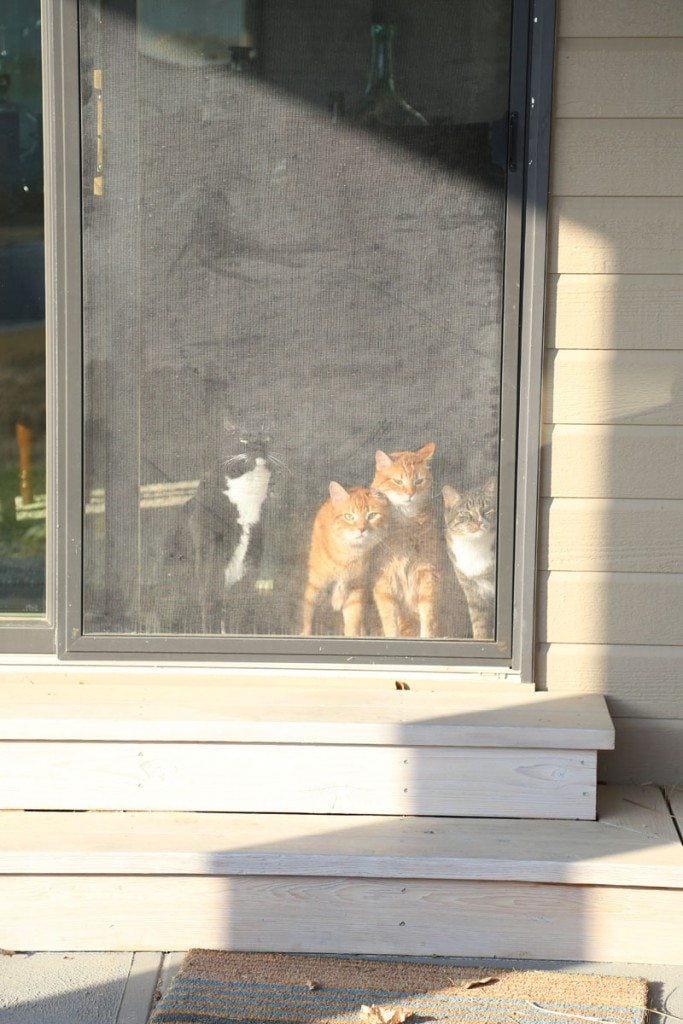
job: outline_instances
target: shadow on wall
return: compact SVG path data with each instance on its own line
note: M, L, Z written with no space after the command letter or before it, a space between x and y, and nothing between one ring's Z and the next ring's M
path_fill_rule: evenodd
M543 686L607 693L617 727L617 750L601 756L601 779L679 784L683 776L681 749L683 709L679 699L683 534L681 473L677 471L683 460L683 356L676 308L680 301L679 231L680 201L668 198L556 196L552 201L548 260L550 269L545 382L543 461L538 606L539 630L538 667Z

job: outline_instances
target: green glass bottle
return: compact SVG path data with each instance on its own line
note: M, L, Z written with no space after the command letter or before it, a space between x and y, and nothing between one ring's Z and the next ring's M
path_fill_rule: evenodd
M396 90L394 78L393 43L395 36L395 28L394 24L374 22L371 26L371 64L369 78L363 98L353 114L354 123L365 125L376 125L390 127L428 125L426 119L405 101Z

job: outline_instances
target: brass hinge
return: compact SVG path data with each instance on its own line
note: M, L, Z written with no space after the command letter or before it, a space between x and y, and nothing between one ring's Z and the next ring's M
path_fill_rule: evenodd
M102 69L94 69L92 73L96 118L96 171L93 181L93 195L102 197L104 189L103 164L103 108L102 75Z

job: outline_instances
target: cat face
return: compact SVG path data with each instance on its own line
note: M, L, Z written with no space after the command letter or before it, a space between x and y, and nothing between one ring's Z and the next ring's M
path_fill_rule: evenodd
M379 449L376 453L375 459L376 471L372 486L384 494L394 507L400 508L405 514L410 515L422 508L431 498L432 477L430 463L435 451L435 443L428 443L416 452L404 451L388 455Z
M492 476L482 488L460 493L448 485L444 486L442 492L444 500L446 528L451 535L473 538L483 535L496 528L496 493L497 487L496 478Z
M332 529L337 539L347 546L360 549L372 547L382 539L386 532L388 512L388 502L384 495L369 488L356 487L348 491L334 481L329 485L331 507L333 512Z
M257 430L244 430L230 423L227 433L228 440L227 447L231 454L225 459L223 464L226 482L237 479L253 471L256 467L263 466L270 468L269 449L271 438L265 429Z

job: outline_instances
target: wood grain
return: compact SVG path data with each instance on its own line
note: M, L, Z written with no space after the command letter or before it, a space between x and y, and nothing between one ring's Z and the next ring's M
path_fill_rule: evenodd
M540 642L579 643L681 645L683 641L683 574L584 572L551 571L539 573L538 638Z
M557 423L609 424L628 423L650 425L683 425L683 352L614 352L606 351L558 350L546 361L544 393L544 417L546 422Z
M628 718L615 720L617 740L615 750L599 760L599 777L606 782L626 783L655 781L661 785L683 785L683 719L663 720Z
M552 199L549 215L548 259L550 272L581 274L680 274L683 270L683 251L680 241L683 230L683 197L577 197L565 196Z
M677 196L681 194L681 168L683 164L683 119L604 119L558 118L553 125L551 159L551 194L557 196Z
M541 493L547 497L602 497L652 499L683 499L683 474L679 471L683 461L683 429L679 427L647 427L624 425L556 425L545 430L542 458Z
M300 878L7 876L0 878L0 945L5 948L66 950L219 948L224 950L491 957L623 961L677 965L683 956L683 941L679 922L683 913L683 893L679 890L498 882L324 878ZM631 834L622 832L625 845Z
M680 349L683 345L682 333L683 315L683 278L679 275L615 275L563 274L549 275L546 332L546 347L562 349Z
M683 116L683 38L564 38L559 41L556 53L555 117L602 118L674 118Z
M0 812L0 874L227 875L270 875L359 878L417 878L620 885L683 886L683 850L659 788L600 786L598 794L598 822L449 818L407 818L325 815L283 815L141 812ZM624 844L621 828L633 833L627 848Z
M334 814L395 814L512 817L592 818L595 814L595 751L475 748L434 748L195 743L27 743L16 741L0 743L0 806L4 809L180 810Z
M539 521L539 568L575 571L603 571L657 573L680 572L683 567L683 502L659 500L557 498L542 500Z
M538 644L536 665L538 685L557 693L599 693L605 695L611 712L619 717L662 718L683 718L683 688L681 684L681 648L668 646L585 644L553 644Z
M680 36L682 32L680 0L601 0L597 4L592 0L564 0L558 6L558 33L560 37L655 37Z
M550 747L591 750L611 742L613 729L601 699L556 699L551 695L540 696L527 687L478 685L477 690L424 692L372 689L328 690L322 687L252 686L237 690L195 679L193 683L154 684L143 677L115 682L90 680L86 685L60 677L29 682L6 675L0 691L0 738L28 740L119 740L260 743L440 746L453 747Z

